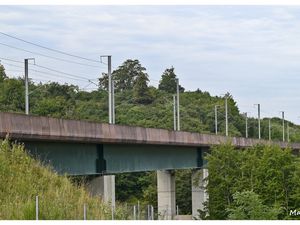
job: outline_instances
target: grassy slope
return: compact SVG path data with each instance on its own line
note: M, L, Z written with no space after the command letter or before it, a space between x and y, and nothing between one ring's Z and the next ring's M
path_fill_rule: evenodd
M0 141L0 204L1 208L0 213L0 219L35 219L35 196L39 195L39 215L40 219L83 219L83 204L87 204L88 219L111 219L111 214L110 207L102 203L99 198L93 198L89 196L82 186L74 186L66 176L60 176L53 172L49 167L45 167L38 161L32 158L27 154L22 145L18 144L11 144L8 140ZM117 213L116 218L124 218L121 207Z

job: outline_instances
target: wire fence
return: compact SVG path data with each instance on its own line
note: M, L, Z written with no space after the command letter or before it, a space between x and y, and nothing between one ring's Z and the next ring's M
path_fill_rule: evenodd
M120 207L122 211L121 215L116 215L118 210L116 210L117 206L110 204L110 215L111 213L110 219L113 220L155 220L159 219L159 216L155 210L154 206L152 205L141 205L138 201L137 204L127 204L119 206ZM38 220L42 220L47 219L47 215L44 215L40 206L41 200L42 202L42 197L36 196L35 197L35 219ZM91 220L96 219L91 215L89 214L89 210L88 206L85 202L82 206L82 214L80 213L82 216L82 220ZM67 219L65 218L59 218L62 219ZM79 218L75 218L73 219L77 219ZM109 219L109 216L108 218L105 219ZM42 217L40 216L43 215Z
M134 220L153 220L157 219L157 214L155 214L155 210L153 205L140 205L138 201L138 203L134 205L128 205L127 203L125 209L129 216L128 220L129 219Z

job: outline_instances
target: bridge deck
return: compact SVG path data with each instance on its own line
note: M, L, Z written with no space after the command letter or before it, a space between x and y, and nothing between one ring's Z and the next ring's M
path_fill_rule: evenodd
M274 142L270 142L265 140L249 139L238 137L228 137L216 135L179 131L174 131L163 129L145 128L132 126L112 125L105 123L98 123L79 120L70 120L36 116L13 113L0 113L0 137L5 137L7 132L12 139L26 140L53 141L75 142L88 143L141 144L173 145L180 146L206 146L217 145L229 141L234 145L238 147L247 147L255 145L259 143L267 144L270 143L279 145L283 148L289 146L295 150L300 150L300 143Z

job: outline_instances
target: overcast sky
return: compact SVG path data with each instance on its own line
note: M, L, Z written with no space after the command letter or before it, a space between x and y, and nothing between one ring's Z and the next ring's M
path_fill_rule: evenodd
M279 111L285 110L287 118L299 124L300 107L300 8L292 6L285 7L275 6L141 6L75 6L46 6L42 7L32 6L0 6L0 31L42 45L99 61L99 55L112 55L114 68L118 66L127 59L139 59L142 65L147 68L151 85L157 86L162 72L173 65L181 83L187 90L194 90L198 88L204 91L208 91L213 95L221 95L227 92L231 93L238 104L242 112L250 112L252 116L256 116L256 108L252 105L260 102L263 116L280 116ZM102 72L106 72L106 65L68 57L18 41L0 34L0 57L22 61L27 57L35 57L37 64L91 79L97 79ZM46 81L50 80L75 84L88 91L96 87L83 80L73 80L63 75L47 76L31 71L29 76L36 80ZM27 50L100 67L88 67L59 61L10 48L1 44L9 45ZM22 68L6 64L22 66L22 64L1 60L10 76L23 74ZM47 71L33 66L30 68L42 71Z

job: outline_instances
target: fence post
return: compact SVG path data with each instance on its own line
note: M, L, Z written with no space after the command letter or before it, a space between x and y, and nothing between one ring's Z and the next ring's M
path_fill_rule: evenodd
M136 220L136 206L134 204L133 209L133 219Z
M83 211L84 215L84 218L82 219L86 220L87 218L86 204L84 202L84 213Z
M138 200L137 209L137 219L140 220L140 204Z
M114 220L114 207L112 203L111 208L112 220Z
M151 204L151 220L154 220L154 208Z
M39 212L39 200L37 195L36 197L36 220L39 220L39 214L38 216Z

